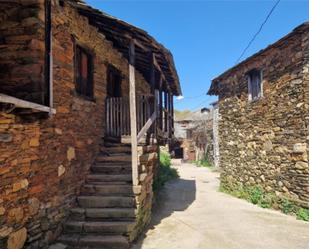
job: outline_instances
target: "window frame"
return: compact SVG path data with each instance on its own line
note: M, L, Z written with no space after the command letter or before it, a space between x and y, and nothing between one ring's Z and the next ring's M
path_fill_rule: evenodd
M261 69L253 69L246 73L247 77L248 91L248 101L251 102L256 101L264 97L263 88L263 70ZM260 86L258 96L254 97L252 96L253 92L252 87L252 77L254 73L258 73L259 74L260 82Z
M74 49L74 74L75 94L78 96L86 100L91 101L95 101L94 88L94 53L86 46L80 43L75 40ZM81 62L78 61L79 59L77 55L78 51L79 50L87 56L87 84L86 89L88 89L88 87L90 87L90 91L89 89L90 94L88 94L88 90L86 90L86 94L85 92L79 92L78 89L78 84L80 84L78 76L82 74L79 72L80 68ZM90 86L87 85L90 84ZM81 56L80 59L81 61Z
M121 71L111 64L110 63L107 67L106 74L106 81L107 79L106 88L106 93L108 97L122 97L123 93L122 91L123 77ZM118 91L115 90L116 88L115 84L113 87L111 83L116 83L114 82L110 82L112 81L111 76L114 77L118 78L118 82L117 87L118 87ZM113 91L113 93L109 92L112 91ZM115 96L116 95L118 96Z

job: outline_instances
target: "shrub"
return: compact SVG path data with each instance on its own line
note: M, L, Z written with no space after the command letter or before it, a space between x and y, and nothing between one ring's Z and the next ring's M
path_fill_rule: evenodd
M164 186L167 181L178 178L179 176L177 170L173 168L171 168L171 158L169 154L161 151L160 154L160 163L159 165L157 177L154 179L153 186L154 191L158 191L159 190Z
M247 188L249 189L247 190L249 195L250 201L254 204L259 204L261 201L263 197L263 193L262 188L258 186L254 186L254 187Z
M229 194L238 198L245 199L256 205L257 205L263 208L274 208L279 207L282 212L286 214L296 214L297 219L307 221L309 221L309 209L301 208L291 201L284 197L279 197L272 193L265 193L261 186L248 187L241 185L236 185L226 186L221 183L219 191Z
M309 209L300 208L296 213L297 219L307 221L309 221Z
M204 159L192 162L197 166L200 167L208 167L208 168L212 167L212 165L207 158Z
M280 206L283 213L288 214L295 212L294 204L287 199L285 198L284 197L281 201L281 205Z

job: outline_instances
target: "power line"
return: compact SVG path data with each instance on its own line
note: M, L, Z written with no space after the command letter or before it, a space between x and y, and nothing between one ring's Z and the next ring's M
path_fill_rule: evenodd
M272 14L277 6L279 4L281 0L277 0L276 2L266 17L266 18L256 33L250 41L247 46L243 51L239 57L235 64L237 64L241 59L246 52L249 48L253 42L262 30L264 26L265 25Z

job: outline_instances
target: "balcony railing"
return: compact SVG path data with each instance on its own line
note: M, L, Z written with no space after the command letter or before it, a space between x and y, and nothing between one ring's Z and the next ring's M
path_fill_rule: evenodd
M106 135L116 137L129 136L131 135L130 118L130 105L128 97L107 97L106 100ZM147 121L152 120L153 115L155 112L155 104L153 96L136 96L136 102L137 122L136 120L138 135L140 131L141 132L147 123ZM149 132L154 132L153 126L146 130Z

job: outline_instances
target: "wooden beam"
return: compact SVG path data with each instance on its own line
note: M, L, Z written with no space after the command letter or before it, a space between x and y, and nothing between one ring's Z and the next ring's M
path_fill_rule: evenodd
M160 65L157 60L155 54L154 56L154 60L153 60L155 68L159 71L163 80L163 81L167 82L166 78L162 70Z
M135 71L135 45L134 40L131 40L129 47L129 76L130 88L129 92L130 98L130 115L131 133L131 137L132 159L132 176L133 186L137 186L138 184L138 161L137 140L137 123L136 102L136 92Z
M163 103L162 88L162 78L160 74L159 83L159 127L162 131L163 127Z
M137 141L138 143L141 139L149 129L153 123L156 119L157 115L156 116L156 112L153 112L152 116L148 119L146 123L137 136Z
M174 98L172 94L171 96L171 115L172 121L171 119L172 124L171 128L172 126L172 137L174 137Z
M167 107L168 103L168 99L167 101L168 95L167 97L167 92L164 92L164 108L166 111L164 113L164 132L167 132L168 130L168 105Z
M47 106L42 105L35 103L23 100L10 96L4 94L0 94L0 103L6 103L15 105L15 107L28 109L32 109L38 111L54 114L56 113L56 110Z

